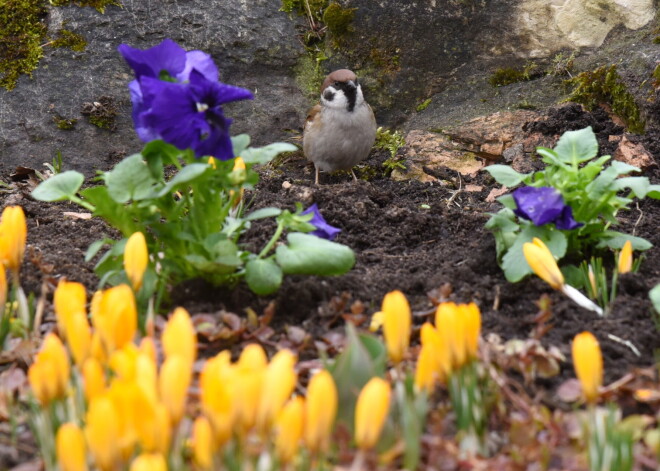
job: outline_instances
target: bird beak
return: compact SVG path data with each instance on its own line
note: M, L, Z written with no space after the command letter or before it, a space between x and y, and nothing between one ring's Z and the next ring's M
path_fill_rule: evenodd
M357 87L357 86L353 80L349 80L347 83L347 85L351 88L356 89Z

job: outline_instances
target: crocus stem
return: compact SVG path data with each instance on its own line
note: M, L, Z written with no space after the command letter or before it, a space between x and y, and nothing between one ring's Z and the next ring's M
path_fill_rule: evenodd
M272 237L267 244L259 254L257 258L261 259L267 255L271 250L277 242L281 236L284 229L284 223L279 223L275 232Z
M28 302L27 298L23 290L18 281L18 277L16 274L14 277L14 285L15 299L17 303L18 307L18 316L26 330L30 328L30 316Z

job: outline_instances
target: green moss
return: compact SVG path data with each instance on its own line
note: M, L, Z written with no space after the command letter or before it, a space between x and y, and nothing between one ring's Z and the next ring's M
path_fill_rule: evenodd
M416 111L419 112L420 112L424 110L429 106L433 99L429 98L425 100L416 107Z
M74 118L66 118L59 115L53 116L53 120L58 128L62 130L72 130L75 126L78 120Z
M73 4L82 7L92 7L101 13L104 13L106 7L112 5L121 7L122 5L119 0L49 0L50 3L55 6L63 6Z
M390 157L384 161L382 165L384 168L386 175L390 175L395 169L401 169L405 170L406 168L400 158L397 157L398 150L405 145L405 137L398 131L394 131L386 130L381 127L377 128L376 140L374 146L377 149L382 149L390 152Z
M528 81L539 76L538 69L538 65L532 62L526 65L521 69L509 67L500 68L495 71L488 81L492 86L497 87L503 86L524 81Z
M320 87L325 77L325 73L321 68L320 64L324 58L313 55L311 53L300 56L298 60L295 70L296 81L300 89L308 100L311 102L317 101L320 93Z
M47 32L47 26L43 23L47 13L44 1L40 0L3 0L0 4L0 85L9 90L14 88L20 74L30 75L44 54L41 47Z
M616 65L600 67L592 71L583 72L565 83L575 87L566 101L570 101L582 104L590 110L599 105L604 104L608 105L614 113L624 121L629 131L637 133L644 133L645 124L640 115L640 111L633 96L628 90L618 73Z
M87 42L83 36L68 30L62 29L57 34L57 38L51 42L51 46L55 47L59 47L68 48L74 51L79 52L83 52L87 45Z
M325 8L322 19L331 34L336 38L351 31L351 24L354 18L356 8L343 8L337 3L333 2Z
M116 131L116 126L115 119L118 114L118 110L113 97L103 96L93 103L84 103L81 109L81 113L88 118L90 123L97 127L111 131Z
M386 73L394 73L400 71L400 65L399 63L400 59L398 54L395 53L398 51L389 51L379 48L373 48L370 52L369 58L370 58L375 67Z
M653 41L654 44L660 44L660 36L658 36L654 38Z

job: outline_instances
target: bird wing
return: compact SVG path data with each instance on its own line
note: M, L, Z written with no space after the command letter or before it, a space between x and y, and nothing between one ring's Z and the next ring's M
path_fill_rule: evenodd
M320 113L321 109L321 105L317 104L309 110L307 116L305 125L305 129L313 123L315 117Z

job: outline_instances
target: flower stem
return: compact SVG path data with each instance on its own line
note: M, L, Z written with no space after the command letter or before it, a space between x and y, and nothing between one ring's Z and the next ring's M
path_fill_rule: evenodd
M272 237L267 244L259 254L257 258L261 259L269 253L281 236L284 229L284 223L280 222L278 225L276 230Z
M79 205L92 212L96 212L96 207L94 206L90 203L72 194L69 198L71 201Z

